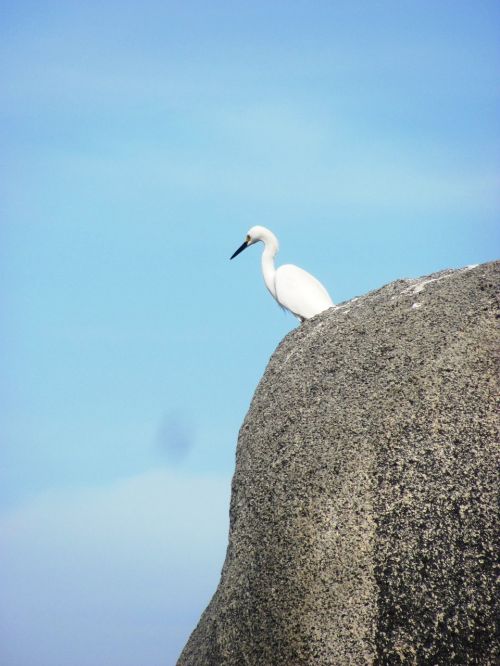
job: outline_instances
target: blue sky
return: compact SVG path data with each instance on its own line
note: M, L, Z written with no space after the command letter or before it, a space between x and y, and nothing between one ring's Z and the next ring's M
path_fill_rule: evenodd
M278 261L297 263L320 278L338 303L397 279L494 259L499 255L498 3L492 2L119 2L0 2L0 141L1 428L0 471L0 652L5 666L150 666L172 664L216 586L226 546L228 502L238 428L271 352L297 321L280 311L262 285L257 246L231 262L227 261L253 223L269 226L281 240Z

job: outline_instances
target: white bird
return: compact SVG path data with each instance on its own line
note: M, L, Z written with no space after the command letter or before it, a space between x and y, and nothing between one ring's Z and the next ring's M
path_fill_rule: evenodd
M313 276L297 266L288 264L275 268L274 260L279 248L278 241L275 235L265 227L259 226L254 226L248 231L245 241L234 253L230 258L231 260L248 247L260 241L264 243L264 248L261 259L261 264L265 285L278 304L292 313L302 322L329 308L334 306L332 299L323 285Z

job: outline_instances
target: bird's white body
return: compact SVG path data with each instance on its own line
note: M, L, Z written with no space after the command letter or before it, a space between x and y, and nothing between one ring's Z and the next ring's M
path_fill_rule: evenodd
M278 240L272 232L264 227L254 226L248 232L245 243L234 253L233 257L248 246L260 241L264 243L264 248L261 259L262 271L266 287L278 303L297 317L301 321L308 319L335 305L325 288L315 277L295 265L287 264L275 269L274 260L279 248Z

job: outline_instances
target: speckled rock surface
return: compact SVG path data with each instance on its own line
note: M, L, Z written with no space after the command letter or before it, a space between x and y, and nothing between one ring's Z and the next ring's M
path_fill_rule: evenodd
M232 491L229 545L219 587L179 659L178 665L201 666L245 665L266 666L393 664L499 664L498 643L494 633L495 561L498 553L497 504L499 459L495 399L498 394L498 300L500 261L412 280L399 281L310 319L286 336L270 360L240 432Z

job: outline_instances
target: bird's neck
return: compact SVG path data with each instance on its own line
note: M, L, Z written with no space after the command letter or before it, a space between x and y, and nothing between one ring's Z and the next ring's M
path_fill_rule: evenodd
M275 279L275 275L276 271L274 263L274 258L278 250L277 243L270 241L265 242L265 247L261 259L262 272L266 286L274 298L276 298Z

